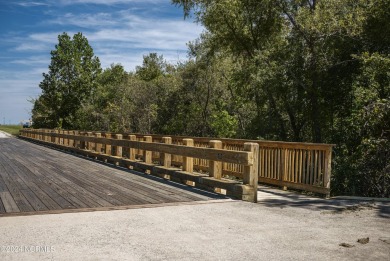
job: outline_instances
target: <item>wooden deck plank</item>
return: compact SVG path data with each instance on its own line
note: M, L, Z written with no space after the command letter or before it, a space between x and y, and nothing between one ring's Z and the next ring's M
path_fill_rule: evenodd
M182 190L180 194L177 194L177 188L175 188L170 185L162 183L150 182L149 179L144 179L146 178L139 175L128 175L127 171L117 169L113 169L112 175L104 175L104 177L111 180L115 183L120 184L125 187L130 186L130 187L139 185L140 188L147 189L148 191L152 190L154 195L158 192L171 197L176 198L179 200L207 200L209 197L192 193L185 190ZM103 166L99 166L103 164L94 164L92 170L95 174L100 172ZM71 165L75 163L70 161L66 163ZM153 177L153 179L159 179L157 178Z
M62 207L52 199L49 195L45 193L45 191L38 187L32 174L30 170L21 164L16 160L13 161L14 168L16 172L19 176L36 196L40 199L41 199L42 203L50 210L58 209L62 209ZM39 183L40 180L38 178L37 182ZM45 209L40 209L43 210Z
M84 176L82 171L77 171L77 175L73 175L70 171L64 171L60 169L60 166L56 166L56 163L50 162L52 163L48 163L48 166L51 166L51 169L72 182L79 185L104 200L115 206L125 204L126 199L121 198L122 195L118 193L114 193L110 188L109 184L105 184L101 182L93 176Z
M132 191L126 191L128 192L132 192L134 193L137 188L147 189L144 194L143 191L138 191L148 197L149 196L153 197L159 201L154 203L164 202L158 199L175 199L177 192L177 188L175 195L172 191L164 194L172 194L168 198L163 194L159 195L155 189L151 185L148 189L145 184L141 184L141 186L137 186L137 184L129 183ZM112 181L121 187L115 186L123 191L127 189L125 185L122 180L118 181L118 177L116 176L114 172L109 175L100 174L98 169L93 168L88 170L88 176L93 170L94 174L94 177L97 178L97 176L104 179L103 184L104 186L112 188L112 184L107 181L108 180ZM180 196L181 197L176 199L179 201L198 200L205 200L207 197L192 197L192 198ZM73 161L66 161L65 159L66 163L64 168L73 166L77 167ZM142 178L144 183L148 183L148 179ZM83 171L82 169L79 173L85 173L85 167ZM102 164L93 164L93 166L98 166ZM131 175L132 180L135 175ZM150 193L146 195L145 193ZM115 169L112 170L115 171Z
M191 200L185 196L169 194L165 191L152 186L148 186L148 180L144 178L142 184L137 183L132 180L127 180L120 177L115 173L111 173L111 175L106 175L101 172L102 171L90 169L96 178L100 178L103 182L111 187L114 187L126 193L133 194L137 197L145 198L146 200L150 200L155 203L161 203L169 199L179 201L186 201Z
M4 155L0 155L0 160L4 160L4 164L2 164L8 167L8 169L12 172L9 172L13 174L11 178L15 181L20 191L28 201L33 208L38 211L41 210L49 210L49 208L42 202L40 198L35 195L31 189L32 185L27 182L27 183L19 176L20 170L15 166L14 161L15 161L13 157L7 159L7 158L4 157L8 154L2 154Z
M74 206L86 208L101 207L105 206L106 207L112 206L114 205L98 197L87 190L78 184L75 183L54 171L51 171L50 168L46 168L46 164L43 160L39 167L39 172L45 179L46 184L53 188L57 192L62 195L65 199L71 202Z
M14 200L10 193L8 192L0 192L0 198L4 207L5 212L20 212L19 208L18 208L17 204Z
M33 180L36 180L35 183L37 186L59 205L61 209L70 209L80 207L87 207L88 205L83 203L78 199L71 195L66 191L59 187L54 183L48 179L37 170L32 163L27 162L29 161L24 160L20 161L18 158L19 164L27 168L27 164L32 174L30 178Z
M16 176L8 166L7 164L3 164L1 165L2 169L0 169L0 175L2 178L5 184L8 188L8 191L12 196L18 207L21 211L34 211L34 209L29 202L21 192L19 188L19 184L10 177L10 173L13 176ZM1 157L1 152L0 155Z
M204 195L202 195L196 194L191 191L182 190L181 193L177 193L177 187L172 189L176 189L176 192L172 193L167 193L173 195L174 194L176 196L179 194L184 194L188 195L191 200L207 200L208 198L209 197L204 197ZM51 150L53 149L50 146L49 148L45 147L43 148ZM159 182L157 183L153 183L160 185L164 183ZM169 184L165 184L168 187L173 187ZM141 179L145 179L143 176ZM102 165L100 164L95 164L98 165ZM57 152L59 151L55 150L53 151L57 151ZM63 152L58 152L61 153Z
M0 139L0 216L21 213L58 213L81 210L85 211L89 209L95 211L101 208L107 210L112 209L129 208L129 206L140 206L170 204L180 204L186 202L190 202L220 199L223 198L204 192L203 194L183 185L171 186L169 181L153 177L149 177L143 174L97 162L47 147L14 138Z
M111 182L120 186L126 189L139 189L139 192L152 197L157 197L165 199L169 198L173 200L182 201L187 201L204 199L206 201L207 197L200 195L193 196L195 195L184 190L179 195L177 192L177 188L172 188L172 186L161 186L162 183L150 182L150 180L144 177L141 177L137 175L122 175L118 173L125 171L123 170L118 171L116 169L109 175L104 175L98 170L91 169L90 171L93 171L94 175L103 177Z
M0 214L2 214L6 213L6 211L4 205L2 201L1 196L0 195ZM5 193L4 191L3 193Z

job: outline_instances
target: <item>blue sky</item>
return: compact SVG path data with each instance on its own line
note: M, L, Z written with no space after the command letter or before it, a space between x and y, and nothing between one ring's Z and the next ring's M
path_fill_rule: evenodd
M29 119L32 105L28 100L35 98L40 94L39 83L42 79L42 73L47 72L50 61L50 51L54 49L59 34L66 31L70 36L80 31L87 37L95 53L99 58L103 68L107 68L113 63L121 63L128 72L134 70L136 65L141 65L143 56L151 52L162 54L167 61L173 63L187 59L187 43L197 38L203 30L201 26L196 24L191 20L184 20L182 10L171 4L169 0L36 0L32 1L16 0L0 0L0 123L18 123L23 120Z

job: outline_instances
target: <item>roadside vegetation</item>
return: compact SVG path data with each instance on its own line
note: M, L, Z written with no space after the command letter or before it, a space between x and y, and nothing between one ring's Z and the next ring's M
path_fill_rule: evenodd
M205 27L205 32L188 45L188 60L172 64L165 61L163 56L153 53L144 56L143 62L135 70L127 73L119 63L103 70L87 39L80 32L71 37L65 33L59 36L57 45L51 53L51 64L40 85L43 94L34 102L33 115L34 127L38 127L182 135L224 137L326 143L336 144L332 177L332 194L390 197L390 53L390 0L329 0L325 1L249 0L236 1L182 0L172 0L173 4L182 7L186 19L193 19Z
M3 131L13 135L17 135L19 134L19 130L23 128L22 127L21 125L0 125L0 131Z

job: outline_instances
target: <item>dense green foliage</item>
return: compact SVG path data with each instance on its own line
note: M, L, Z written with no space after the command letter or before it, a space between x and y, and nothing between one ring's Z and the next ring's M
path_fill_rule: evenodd
M41 96L34 102L33 115L33 120L36 127L44 126L53 128L58 127L70 128L75 120L75 113L84 103L89 96L91 96L96 86L96 80L101 71L99 59L94 56L92 47L89 44L87 39L80 33L74 35L72 40L65 32L58 36L59 43L51 53L51 62L48 73L43 73L44 80L39 84L42 91Z
M143 64L137 67L135 72L126 72L121 65L114 65L100 72L97 58L93 58L92 49L87 48L90 62L80 67L84 69L82 77L59 73L68 71L66 61L61 62L62 40L68 46L77 40L59 36L60 43L52 53L52 63L40 86L43 91L41 96L35 103L33 116L35 126L58 127L93 130L102 130L185 135L335 143L335 148L332 187L332 194L342 194L390 197L390 67L390 0L322 0L256 0L172 0L174 4L182 7L186 18L193 18L205 27L205 32L188 45L189 60L179 64L167 64L162 56L152 53L144 57Z

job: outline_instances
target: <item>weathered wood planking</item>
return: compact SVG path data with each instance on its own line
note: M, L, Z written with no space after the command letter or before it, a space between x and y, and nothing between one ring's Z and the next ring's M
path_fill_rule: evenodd
M146 141L121 140L109 138L103 138L84 136L79 136L56 133L47 133L45 134L51 137L74 139L83 142L91 142L103 144L111 146L117 146L134 148L138 150L149 151L155 151L188 157L206 159L210 160L227 162L245 165L253 165L253 154L243 151L234 151L219 149L208 148L192 147L182 145L178 145L159 143L153 143L150 138ZM42 133L38 131L28 131L29 133L38 135ZM106 152L106 154L111 154ZM152 136L145 136L150 137Z
M21 130L22 137L31 139L42 142L47 145L62 149L68 150L83 155L137 170L189 185L212 190L218 192L222 192L221 189L226 189L226 194L237 198L249 201L256 202L257 186L257 182L253 182L253 169L257 176L258 165L258 149L254 150L248 148L259 147L256 143L244 143L244 149L235 151L222 149L221 146L215 147L212 143L195 148L193 139L184 139L179 146L165 141L170 137L162 137L158 143L153 143L152 136L145 136L141 139L134 140L134 136L129 135L124 138L121 134L116 134L112 140L112 134L107 134L102 138L89 132L77 132L81 135L70 135L62 133L56 130L47 131L35 130ZM211 168L217 166L221 170L222 162L238 164L244 166L242 174L243 180L243 185L235 181L226 188L226 182L221 179L221 173L215 173L212 182L203 175L193 174L194 168L194 158L212 162ZM163 162L165 155L169 158L172 153L174 157L180 156L182 170L178 169L173 169L170 167L175 167L174 161L170 160ZM73 139L75 143L79 142L82 145L73 147L64 145L63 139ZM111 149L107 150L103 153L95 150L98 143L106 146L111 146ZM161 163L164 167L159 167L157 163ZM51 137L49 142L45 136ZM131 149L136 151L134 156ZM95 143L95 148L90 145ZM252 146L247 148L248 144Z
M228 150L242 151L245 142L254 142L260 145L259 158L259 179L264 183L281 186L287 189L286 184L292 184L291 188L295 188L315 192L322 191L321 193L329 195L332 157L332 144L327 144L288 142L253 140L227 139L220 139L223 145L223 149ZM242 165L230 162L222 162L222 175L234 176L238 178L243 178L244 169ZM182 136L173 136L171 144L183 145L183 140L189 138L194 139L194 147L209 147L211 138L205 138ZM207 159L194 157L193 160L193 169L197 171L213 171ZM183 156L172 154L172 164L177 167L183 166ZM134 140L143 140L144 136L140 134L126 134L125 132L124 137L134 137ZM152 137L152 141L156 143L161 143L163 135L147 135ZM159 152L153 152L153 160L159 160ZM134 149L137 156L143 153L142 149ZM115 135L107 132L106 136ZM44 130L48 132L53 130ZM135 156L135 158L142 158Z
M108 166L38 145L14 138L0 139L0 216L11 215L18 213L57 213L80 210L85 211L89 209L96 211L100 208L106 209L125 208L132 206L145 206L149 204L161 204L200 201L225 198L216 194L199 192L187 187L170 186L168 181L154 179L138 174ZM56 141L64 145L75 144L75 140L61 137Z

